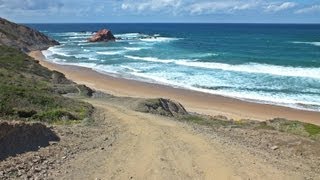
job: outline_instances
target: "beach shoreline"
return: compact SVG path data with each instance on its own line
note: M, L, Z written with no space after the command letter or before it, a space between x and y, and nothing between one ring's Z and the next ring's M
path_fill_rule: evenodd
M297 120L320 125L320 112L301 110L277 105L263 104L241 100L235 98L218 95L210 94L202 92L168 86L166 85L156 84L134 80L126 79L112 76L98 72L89 68L71 65L62 65L53 63L45 59L45 57L41 51L34 51L29 53L30 56L39 61L41 65L49 69L58 71L66 75L66 77L80 84L84 84L94 89L98 90L117 96L124 96L144 98L167 98L178 101L185 106L188 111L193 112L210 115L223 115L236 120L243 119L266 120L276 118L284 118L292 120Z

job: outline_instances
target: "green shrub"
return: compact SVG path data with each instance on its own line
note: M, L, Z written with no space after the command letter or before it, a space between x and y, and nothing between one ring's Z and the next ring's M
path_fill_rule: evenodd
M55 122L62 120L66 121L71 120L77 120L77 118L70 113L65 110L61 109L55 109L51 110L45 111L39 114L35 115L34 119L39 119L39 121L43 121L48 122L50 123Z

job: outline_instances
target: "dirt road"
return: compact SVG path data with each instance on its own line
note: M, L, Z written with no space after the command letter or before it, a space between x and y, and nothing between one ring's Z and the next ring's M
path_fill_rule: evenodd
M106 121L113 120L112 124L117 126L116 134L113 143L109 145L108 150L103 148L87 151L66 163L64 169L68 169L68 173L60 173L53 176L59 179L157 179L261 179L301 179L297 176L291 177L286 173L279 170L267 164L262 160L252 156L250 154L208 139L204 136L193 131L182 123L171 120L164 117L132 111L125 107L106 102L90 100L93 105L103 110L106 116Z

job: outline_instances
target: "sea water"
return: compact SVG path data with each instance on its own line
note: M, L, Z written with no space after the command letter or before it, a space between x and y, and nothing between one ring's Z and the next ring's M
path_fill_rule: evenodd
M59 46L52 47L43 52L47 59L56 63L69 64L88 67L100 72L125 78L162 84L220 95L232 97L249 101L287 106L295 108L320 111L320 25L274 24L28 24L60 42ZM114 35L121 40L114 42L88 43L87 39L96 31L103 28L111 29Z

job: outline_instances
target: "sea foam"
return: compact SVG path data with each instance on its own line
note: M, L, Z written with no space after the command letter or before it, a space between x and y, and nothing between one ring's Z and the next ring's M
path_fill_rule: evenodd
M97 54L104 55L115 55L122 54L125 52L123 51L105 51L101 52L96 52Z
M312 97L304 97L305 101L297 99L298 98L294 96L288 96L287 94L279 93L276 94L264 93L256 91L255 92L251 91L240 91L236 88L232 88L224 89L226 88L218 89L211 89L198 87L193 84L199 81L191 77L186 79L185 81L179 82L172 80L168 79L167 73L162 74L156 73L151 73L133 72L132 74L135 76L144 78L147 82L153 82L176 87L184 88L211 94L215 94L228 97L231 97L248 101L257 102L265 104L275 104L294 108L301 109L306 109L310 110L319 111L320 109L320 103L316 102Z
M140 47L124 47L124 49L131 51L138 51L146 48Z
M316 46L320 46L320 42L303 42L299 41L295 41L291 43L298 44L307 44Z
M129 66L122 65L119 67L125 68L123 69L128 70L132 72L141 72L143 71Z
M129 59L138 60L153 62L166 63L172 63L176 61L174 59L170 60L172 59L161 59L153 57L141 57L135 56L125 55L127 56L123 56Z
M191 60L183 59L161 59L154 57L145 57L131 56L127 55L126 58L145 61L163 63L174 63L178 65L193 67L199 68L212 69L230 71L247 73L251 73L266 74L282 76L297 77L302 77L320 79L320 68L308 68L294 67L282 66L263 64L252 63L236 65L232 65L223 63L207 62L203 62Z
M298 77L304 77L311 78L320 79L320 68L306 68L296 67L280 66L264 64L250 63L247 64L233 65L221 63L192 61L175 61L176 64L187 66L204 68L209 69L216 69L229 71L233 71L247 73L252 73L267 74L283 76Z
M152 42L169 42L179 40L179 38L175 38L163 37L151 37L153 38L148 38L140 39L141 41Z

